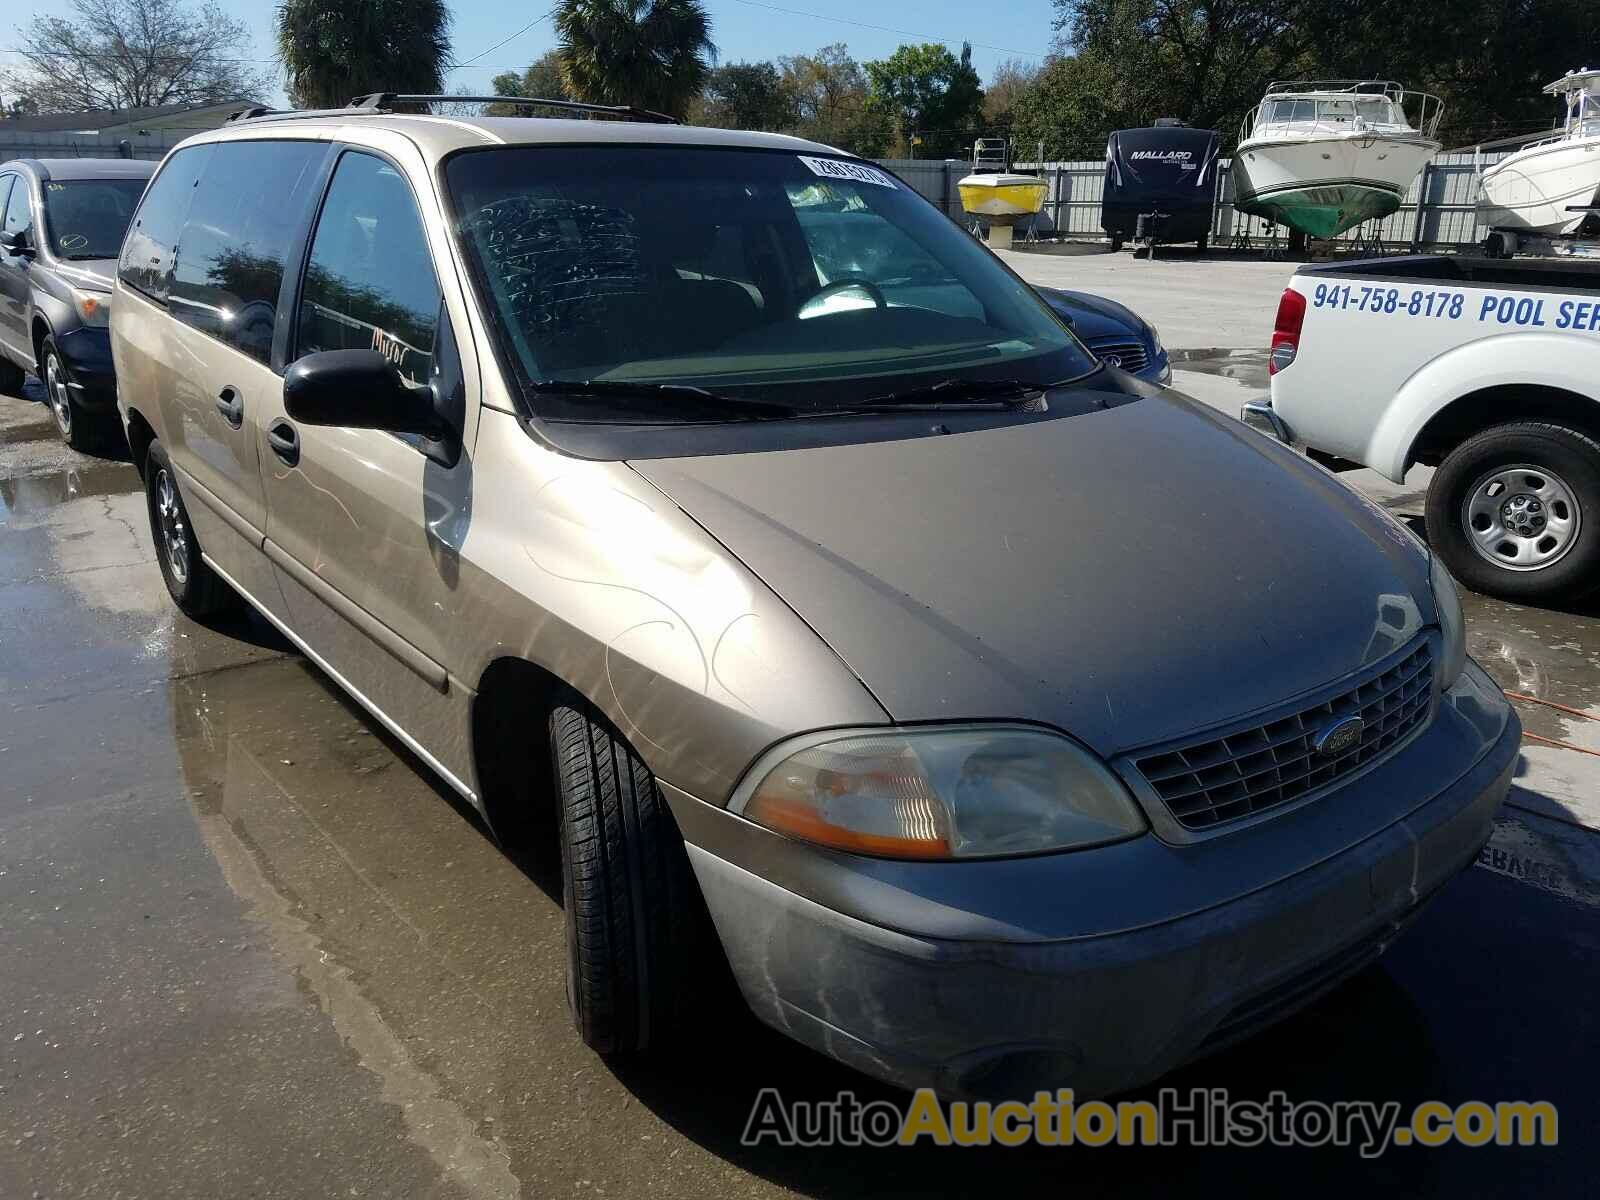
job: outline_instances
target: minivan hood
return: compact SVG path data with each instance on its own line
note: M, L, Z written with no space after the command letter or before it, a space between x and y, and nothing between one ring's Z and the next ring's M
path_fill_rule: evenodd
M1106 756L1170 739L1283 702L1382 658L1434 621L1426 553L1414 539L1327 473L1259 434L1168 390L1104 411L944 436L775 452L642 461L631 464L759 575L849 665L897 722L1016 718L1060 727Z

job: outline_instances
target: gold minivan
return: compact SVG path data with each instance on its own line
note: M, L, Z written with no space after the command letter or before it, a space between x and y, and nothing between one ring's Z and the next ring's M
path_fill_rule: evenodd
M120 412L146 491L160 568L176 604L195 617L248 602L483 815L500 839L560 850L571 1006L584 1040L608 1055L660 1044L726 999L716 983L730 973L761 1020L878 1078L955 1093L1109 1092L1138 1084L1275 1020L1370 961L1485 844L1518 754L1518 719L1465 650L1462 612L1450 577L1410 533L1286 447L1100 359L997 257L888 171L826 147L776 135L681 127L647 112L564 106L593 119L427 116L418 97L378 96L320 113L248 113L173 150L148 188L121 252L111 326Z

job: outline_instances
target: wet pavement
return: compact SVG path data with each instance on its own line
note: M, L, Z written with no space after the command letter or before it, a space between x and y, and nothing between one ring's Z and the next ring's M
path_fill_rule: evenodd
M1600 833L1600 611L1544 612L1468 597L1471 651L1517 699L1529 735L1511 801L1481 862L1450 886L1379 963L1286 1023L1167 1082L1260 1097L1279 1087L1297 1099L1549 1099L1561 1108L1563 1143L1558 1149L1396 1150L1375 1167L1350 1151L798 1150L741 1147L739 1136L759 1088L778 1085L791 1098L897 1096L759 1026L737 1008L690 1050L617 1069L586 1051L570 1028L565 1004L559 883L546 865L509 859L442 785L258 619L201 627L173 610L153 561L143 498L132 466L68 451L36 395L0 398L0 1196L689 1196L1031 1193L1084 1187L1143 1195L1212 1185L1245 1194L1338 1194L1380 1178L1414 1195L1597 1194L1589 1155L1600 987ZM1182 360L1179 384L1223 408L1259 385L1251 356L1222 353ZM1405 515L1421 501L1409 483L1378 498Z

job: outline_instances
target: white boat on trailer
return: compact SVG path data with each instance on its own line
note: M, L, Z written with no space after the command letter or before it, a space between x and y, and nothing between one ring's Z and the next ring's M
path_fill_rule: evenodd
M1565 115L1562 129L1551 137L1528 145L1480 171L1479 220L1492 231L1485 244L1490 253L1515 251L1521 236L1544 238L1600 238L1600 120L1600 69L1586 69L1569 73L1542 90L1563 100ZM1497 239L1499 231L1513 236Z
M1385 80L1325 80L1272 82L1259 105L1244 119L1232 168L1236 207L1311 237L1332 238L1368 220L1385 217L1397 210L1416 176L1441 148L1435 136L1444 107L1441 100Z

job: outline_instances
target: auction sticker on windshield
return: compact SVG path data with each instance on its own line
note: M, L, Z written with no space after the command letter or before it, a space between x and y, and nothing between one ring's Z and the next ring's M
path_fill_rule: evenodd
M884 172L868 165L823 158L797 156L803 164L816 175L827 178L849 180L894 189L898 186L894 180Z

